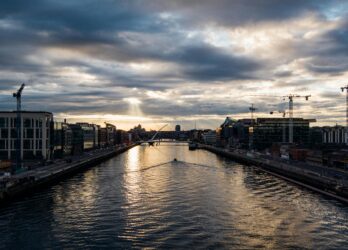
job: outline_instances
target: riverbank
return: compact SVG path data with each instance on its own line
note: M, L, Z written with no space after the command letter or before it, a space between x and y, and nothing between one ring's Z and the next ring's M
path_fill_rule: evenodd
M274 160L261 158L256 155L250 155L242 154L224 149L202 144L200 144L198 148L206 150L244 164L252 165L256 166L269 173L283 179L296 184L331 197L348 204L348 181L342 177L342 172L337 172L340 174L333 174L330 168L330 173L327 171L323 171L324 168L311 166L311 168L309 169ZM344 177L348 178L348 174Z
M140 145L137 143L128 146L116 148L90 153L69 163L52 164L48 166L42 167L11 176L9 179L0 190L0 204L16 197L21 196L45 186L51 185L62 179L72 175L78 172L89 168L118 155L138 145Z

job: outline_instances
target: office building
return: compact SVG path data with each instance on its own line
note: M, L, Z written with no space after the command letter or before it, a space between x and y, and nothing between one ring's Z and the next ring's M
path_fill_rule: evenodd
M323 138L322 140L324 144L344 144L346 143L345 132L346 128L342 126L337 126L339 125L332 127L323 127L322 130L322 134Z
M98 136L98 128L100 127L94 124L84 123L77 123L81 128L82 132L83 142L83 150L90 150L98 147L99 143Z
M72 132L72 155L79 155L83 154L84 148L84 136L82 128L79 124L69 124L69 126Z
M51 157L52 146L51 148L51 132L53 121L53 114L49 112L21 111L21 117L20 126L21 130L20 156L22 160L31 160L38 159L49 160ZM16 160L17 131L16 127L17 115L16 111L2 112L0 114L0 160Z
M253 139L254 147L259 150L271 147L273 143L289 143L289 118L258 118L254 127ZM309 127L311 122L315 122L315 120L313 119L293 118L293 144L308 145L310 142L310 138Z
M112 124L106 123L106 142L107 146L111 146L115 145L116 141L116 126Z

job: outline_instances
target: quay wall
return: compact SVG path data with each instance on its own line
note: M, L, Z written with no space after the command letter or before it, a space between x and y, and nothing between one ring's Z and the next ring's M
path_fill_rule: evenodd
M105 153L88 159L82 160L78 160L67 165L61 168L50 171L43 176L34 173L30 175L20 178L16 178L16 182L15 184L1 190L0 191L0 204L13 199L42 188L42 187L51 185L63 179L73 175L80 171L82 171L101 163L126 151L140 144L136 143L131 145L110 151Z
M208 145L200 144L198 149L203 149L225 157L244 164L256 166L257 167L268 173L288 181L320 193L348 204L348 193L347 189L340 189L338 185L339 181L324 176L320 176L320 172L318 175L309 174L305 169L300 170L288 164L283 164L279 162L265 159L255 158L243 154L227 151L221 148L214 147Z

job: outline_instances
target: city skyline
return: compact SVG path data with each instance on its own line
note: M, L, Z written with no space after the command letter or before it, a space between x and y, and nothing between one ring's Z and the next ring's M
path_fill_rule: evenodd
M178 0L165 2L156 0L144 1L80 1L58 2L37 0L28 2L16 0L0 2L0 99L3 110L15 110L15 103L12 94L23 81L27 85L23 97L23 109L52 111L56 118L97 123L112 122L120 129L128 129L140 123L147 129L156 129L163 123L180 124L183 129L193 128L195 123L201 128L216 128L227 115L236 118L250 118L249 108L252 102L258 109L256 116L269 116L269 111L284 108L287 100L270 96L284 96L289 94L312 95L309 101L295 99L295 116L318 119L316 125L345 125L345 97L340 88L348 83L348 3L341 1L264 1L256 3L252 1L184 1Z

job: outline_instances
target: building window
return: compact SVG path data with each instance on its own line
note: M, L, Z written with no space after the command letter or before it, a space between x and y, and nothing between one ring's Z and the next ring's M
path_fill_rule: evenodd
M29 140L24 140L23 150L24 149L30 149L31 147L30 148L31 144L31 141Z
M8 127L7 124L7 120L9 119L5 118L0 118L0 128L4 128Z
M42 141L41 140L37 140L36 144L37 148L35 149L42 149Z
M11 129L11 138L17 138L17 133L16 129Z
M8 159L8 155L7 151L0 151L0 160L7 160Z
M5 140L0 140L0 150L2 150L6 149L6 145Z
M8 136L8 129L2 129L1 132L1 138L4 139L6 138L7 140Z
M26 128L30 128L31 126L31 119L24 119L24 127Z
M36 137L38 138L42 138L42 130L38 129L36 129Z
M34 138L34 129L27 129L26 132L26 138L34 139L32 138Z

